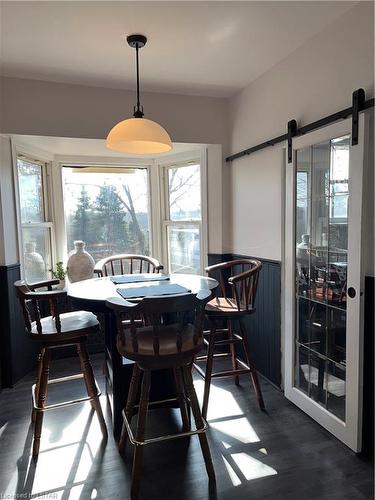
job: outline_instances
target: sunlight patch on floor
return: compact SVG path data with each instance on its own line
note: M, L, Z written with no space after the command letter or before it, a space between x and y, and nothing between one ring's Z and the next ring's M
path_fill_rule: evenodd
M224 441L222 441L222 445L223 445L225 449L229 449L231 446L231 445Z
M40 452L36 469L32 490L32 494L36 495L41 492L56 489L63 489L68 482L70 476L72 464L79 448L79 443L72 444L63 446L59 445L55 448Z
M101 433L99 424L96 413L91 414L91 408L89 403L85 403L82 409L68 425L65 425L59 440L51 439L51 433L48 428L43 429L45 434L42 433L42 445L35 475L32 493L35 494L42 491L65 487L66 483L71 484L78 483L85 480L89 474L96 454L101 444ZM58 467L50 468L51 463L58 464ZM43 437L46 438L43 443Z
M59 425L54 419L56 415L53 410L45 415L42 431L41 447L36 467L31 459L32 441L30 443L30 449L25 450L22 460L28 463L26 479L25 473L15 470L7 487L6 495L26 494L31 498L36 498L44 494L50 494L53 499L75 500L81 498L84 484L90 473L97 454L102 442L102 434L96 413L92 411L90 403L88 402L71 409L63 409L55 411L66 412L66 421L62 420L60 415ZM94 489L86 498L95 499L98 492ZM0 430L4 431L6 424Z
M241 480L240 479L237 475L233 469L230 465L226 458L223 455L223 460L229 476L233 486L238 486L241 484Z
M210 422L210 428L218 431L225 434L230 437L239 441L245 444L250 443L259 442L260 440L258 436L253 428L250 424L247 418L243 417L219 422Z
M277 475L277 471L271 467L265 464L243 452L231 454L233 460L247 481L259 478L268 476Z
M8 422L4 423L0 428L0 438L1 438L4 432L8 425Z
M53 500L64 500L62 499L73 500L81 500L84 498L88 498L82 495L83 490L84 488L84 484L80 484L72 487L69 492L69 496L67 493L67 489L60 491L56 499L52 496ZM36 499L38 498L37 496Z
M80 484L69 487L58 489L51 492L47 491L36 494L30 497L24 497L29 498L37 500L40 499L63 500L82 500L88 498L87 496L83 496L84 484Z
M247 481L269 476L277 475L277 471L271 467L254 458L243 452L235 453L222 457L229 476L234 487L239 486L242 482L240 476L243 476L243 479ZM238 469L236 473L236 469Z
M222 418L230 416L243 415L243 412L231 392L222 388L218 387L211 383L210 395L208 409L207 420ZM204 385L204 380L195 380L194 383L196 392L201 403L203 399Z

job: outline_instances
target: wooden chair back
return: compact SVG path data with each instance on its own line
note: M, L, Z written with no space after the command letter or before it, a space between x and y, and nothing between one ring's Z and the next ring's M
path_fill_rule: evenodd
M113 310L116 316L117 324L117 332L124 346L126 343L126 338L130 336L132 349L132 353L138 353L138 331L146 326L151 327L153 340L153 353L156 357L159 353L160 343L160 338L163 334L163 328L166 315L173 314L173 318L172 323L175 331L176 353L181 352L182 340L183 333L189 324L193 326L193 346L203 343L203 327L205 315L205 306L211 297L211 292L207 290L202 290L196 294L188 294L168 296L164 296L144 298L137 303L132 303L116 297L109 299L106 303L107 307ZM138 322L139 317L144 318L144 326Z
M62 299L66 297L67 292L62 290L52 290L52 286L58 284L60 280L52 280L29 284L22 280L15 282L16 294L20 302L23 314L26 330L31 336L43 334L42 323L41 321L43 317L42 311L46 309L45 304L49 310L50 314L54 319L57 333L61 333L61 329L60 312ZM37 333L32 331L32 323L35 321ZM40 291L41 287L48 290Z
M101 276L111 276L119 274L148 273L158 273L164 268L157 259L148 256L132 254L118 254L103 259L97 262L95 266L95 273Z
M262 263L258 260L254 259L239 259L211 266L205 269L209 276L213 277L219 281L221 296L225 299L232 299L237 307L238 311L245 311L254 309L260 271L262 267Z

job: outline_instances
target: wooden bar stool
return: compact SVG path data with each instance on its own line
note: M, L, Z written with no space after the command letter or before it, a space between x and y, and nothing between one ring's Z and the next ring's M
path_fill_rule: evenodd
M87 335L99 331L99 324L95 315L85 311L78 311L59 314L60 303L66 296L66 292L61 290L52 290L52 286L58 284L60 280L50 280L29 285L24 281L15 282L16 293L20 301L24 317L27 334L34 340L40 342L41 348L38 361L37 380L32 389L32 398L33 404L32 419L34 423L33 454L34 461L38 458L44 411L60 408L89 400L98 417L103 436L107 438L107 430L99 399L100 392L96 383L86 347ZM64 347L70 345L76 345L80 361L82 373L51 380L48 380L51 356L51 349ZM79 399L61 402L47 406L46 402L48 385L65 382L83 377L86 387L88 396ZM50 316L42 317L41 311L45 305L49 306ZM48 289L41 292L41 288Z
M126 405L123 414L123 426L119 443L119 451L123 452L128 435L131 443L135 445L133 460L131 496L133 500L138 498L140 485L143 452L145 445L176 438L198 435L209 479L214 482L215 476L208 443L205 433L207 426L201 414L192 379L191 366L194 357L203 347L203 327L205 312L205 306L212 292L204 290L195 295L191 294L145 298L137 303L131 303L119 297L112 298L105 303L115 312L117 321L117 349L121 355L135 362ZM184 430L179 433L145 439L145 435L148 407L154 405L167 402L163 401L149 402L151 370L172 369L174 373L177 397L167 401L178 400ZM134 437L129 423L138 407L137 429ZM190 408L194 417L196 429L190 430ZM164 324L166 314L172 314L172 323ZM135 405L141 378L141 389L139 405ZM145 325L140 325L137 320L142 315Z
M234 376L236 385L239 385L239 375L250 374L260 409L265 410L263 398L255 364L250 351L244 319L247 316L255 312L255 301L259 276L262 265L260 261L252 259L239 259L207 267L205 270L209 275L218 279L220 284L221 296L213 299L206 305L206 315L210 323L210 329L207 333L210 339L203 340L208 348L207 355L197 357L194 366L197 371L205 380L205 384L202 410L202 414L205 419L207 415L211 379L230 376ZM212 373L214 358L231 356L232 370ZM230 345L230 353L214 353L215 346ZM235 348L236 343L242 345L246 363L238 357ZM200 361L206 361L206 371L202 370L198 363ZM234 333L234 325L237 321L240 333ZM217 334L224 334L226 338L217 340ZM217 325L220 321L227 325L223 329Z

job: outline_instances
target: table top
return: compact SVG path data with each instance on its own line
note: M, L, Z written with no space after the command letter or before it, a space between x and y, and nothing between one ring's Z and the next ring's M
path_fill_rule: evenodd
M100 305L103 306L106 300L112 297L120 297L116 290L118 288L123 288L132 287L135 285L141 286L142 283L116 285L111 281L110 277L104 277L100 278L94 278L73 283L69 283L67 287L68 296L75 302L79 302L86 306ZM197 293L203 289L213 290L218 286L218 282L214 279L203 276L187 274L170 274L170 281L160 281L161 286L167 283L174 283L185 287L193 293Z

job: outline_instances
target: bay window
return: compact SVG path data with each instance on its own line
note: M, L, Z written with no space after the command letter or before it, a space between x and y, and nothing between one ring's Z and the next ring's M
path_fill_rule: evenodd
M166 272L179 273L201 274L207 260L206 235L206 196L205 157L200 152L177 157L164 163L154 160L145 163L135 160L120 164L118 160L103 164L99 162L85 164L64 160L61 156L58 161L43 161L16 150L15 175L18 200L18 220L20 259L22 276L29 283L52 278L50 270L55 267L57 260L66 262L67 257L74 248L74 240L83 240L86 244L86 249L96 261L111 255L124 253L150 255L160 260L163 264Z

